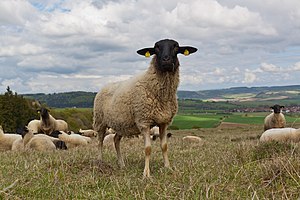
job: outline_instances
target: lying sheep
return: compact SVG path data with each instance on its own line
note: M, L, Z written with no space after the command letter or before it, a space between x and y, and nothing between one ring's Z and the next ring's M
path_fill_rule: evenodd
M273 113L272 113L265 117L264 122L264 131L265 131L272 128L284 128L286 124L286 121L284 116L281 112L284 107L277 104L269 108L273 109Z
M4 151L11 150L12 146L13 142L19 139L22 139L21 135L15 134L5 134L1 125L0 126L0 151Z
M19 139L14 142L12 146L12 150L31 150L44 151L48 151L58 149L66 149L66 146L59 139L51 137L47 135L43 134L38 134L34 135L33 130L29 129L27 128L29 127L25 127L23 135L22 134L22 139Z
M49 110L45 108L42 108L37 111L40 113L40 120L33 120L28 123L27 127L35 132L33 133L39 133L50 134L54 131L58 130L59 131L63 131L67 132L68 130L68 123L63 120L55 119L50 113L49 115Z
M300 129L290 128L272 128L274 129L269 129L267 130L261 135L260 140L262 142L272 141L291 142L299 142L300 140Z
M201 138L197 136L186 136L181 139L186 142L187 142L202 143L203 143L203 142L202 138Z
M138 54L148 57L154 55L147 71L126 81L118 82L107 85L97 94L94 101L93 118L93 129L98 132L99 144L99 156L102 160L103 142L106 132L106 128L111 127L116 133L114 139L117 156L120 167L125 166L120 149L120 141L123 136L132 136L142 134L144 137L145 165L143 174L146 178L150 176L149 164L150 160L151 148L150 129L155 126L159 127L161 143L165 167L170 167L167 152L167 139L166 130L178 110L178 106L176 93L179 82L179 61L177 55L180 53L186 55L196 52L196 48L187 46L183 47L179 46L177 41L167 39L156 42L154 48L145 48L137 51Z
M62 131L55 131L51 133L50 136L57 138L65 143L68 149L80 146L84 146L91 142L91 138L79 135L74 133L68 134L66 132Z
M78 134L81 134L83 136L92 137L96 137L97 136L97 132L91 129L84 130L80 128L78 132Z

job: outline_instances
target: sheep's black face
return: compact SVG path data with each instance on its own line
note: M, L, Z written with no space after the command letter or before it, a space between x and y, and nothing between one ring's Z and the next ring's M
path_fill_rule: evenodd
M45 108L41 108L40 111L40 115L41 113L42 118L49 118L49 114L48 111L49 113L48 109Z
M156 42L154 48L146 48L138 50L137 53L141 55L146 55L144 56L148 57L154 54L156 55L155 64L158 70L164 72L173 72L177 70L179 66L179 62L177 56L178 53L185 54L183 55L188 55L197 51L197 48L189 46L179 46L178 42L169 39L166 39Z
M281 106L277 104L273 105L275 106L269 107L275 111L273 112L277 114L280 113L282 108L284 108L284 106Z
M154 48L156 56L156 65L160 71L165 72L169 72L176 71L179 66L179 62L177 56L178 51L179 49L179 45L176 41L172 40L161 40L155 44Z

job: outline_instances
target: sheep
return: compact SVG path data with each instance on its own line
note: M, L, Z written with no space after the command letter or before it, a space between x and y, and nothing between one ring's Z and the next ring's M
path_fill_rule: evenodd
M186 142L203 143L203 141L200 137L196 136L186 136L181 139Z
M144 142L145 164L143 174L144 177L150 177L150 171L149 166L151 151L150 129L155 126L159 126L160 138L161 142L160 144L163 155L164 162L164 166L169 169L170 165L167 154L167 148L166 130L172 120L178 109L177 97L176 94L179 82L179 61L177 55L179 53L186 55L196 52L196 48L188 46L179 46L177 41L167 39L156 42L154 48L145 48L137 51L138 54L148 57L154 55L146 72L140 75L125 81L117 82L104 86L100 92L98 92L94 100L93 117L93 129L98 132L99 146L99 159L102 159L102 154L103 142L106 132L106 128L111 127L116 133L114 139L118 162L121 168L125 166L123 158L120 151L120 141L123 136L136 136L140 134L144 135Z
M56 148L66 149L66 146L59 139L51 137L47 135L43 134L36 134L35 136L33 130L29 129L27 128L29 127L25 127L24 131L23 140L22 138L23 146L20 141L16 141L13 146L12 149L13 150L23 150L21 149L29 150L29 149L41 151L48 151L58 149Z
M277 104L274 104L276 105L270 107L274 112L265 117L264 122L264 131L265 131L272 128L284 128L286 124L286 121L284 116L281 112L284 107Z
M1 125L0 126L0 151L4 151L11 150L12 146L14 142L15 141L19 139L22 139L21 135L15 134L5 134Z
M40 113L40 120L33 120L28 123L27 127L35 132L33 133L43 133L48 135L57 130L59 131L63 131L67 132L68 130L68 124L64 120L56 119L50 114L49 115L49 110L45 108L42 108L37 111Z
M96 137L97 136L97 132L93 131L95 130L90 129L84 130L80 128L78 132L78 134L81 134L83 136L92 137Z
M91 138L72 133L70 135L63 131L55 131L51 133L50 136L57 138L62 141L65 142L68 149L71 148L73 148L79 146L84 146L91 142Z
M156 127L152 127L150 130L150 137L154 142L158 136L159 138L159 127L155 126ZM170 138L172 135L172 133L167 133L167 138Z
M290 128L273 128L265 131L263 133L260 138L260 141L263 142L271 141L292 142L299 142L300 140L300 129Z

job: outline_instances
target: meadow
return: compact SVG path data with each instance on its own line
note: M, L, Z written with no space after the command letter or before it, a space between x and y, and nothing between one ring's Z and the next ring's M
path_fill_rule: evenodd
M164 168L158 140L152 143L152 153L150 162L151 178L142 178L144 163L143 140L138 138L128 139L123 139L121 146L126 165L125 169L119 169L114 149L109 146L105 148L103 162L97 158L97 140L89 146L67 150L58 150L54 152L1 152L0 177L0 199L300 199L300 150L298 144L271 143L259 144L258 139L262 131L261 126L254 126L227 128L205 128L185 130L172 130L173 135L169 140L169 157L171 164L171 169ZM203 139L203 144L186 143L181 140L184 135L197 135Z

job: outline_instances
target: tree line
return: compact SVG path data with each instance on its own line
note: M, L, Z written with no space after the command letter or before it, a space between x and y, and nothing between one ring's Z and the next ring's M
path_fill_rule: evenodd
M30 120L38 117L36 110L37 110L37 106L35 103L35 101L24 98L22 95L18 95L17 93L12 91L9 86L8 86L5 93L1 95L0 96L0 124L3 128L5 132L14 132L19 128L23 127L28 124Z

